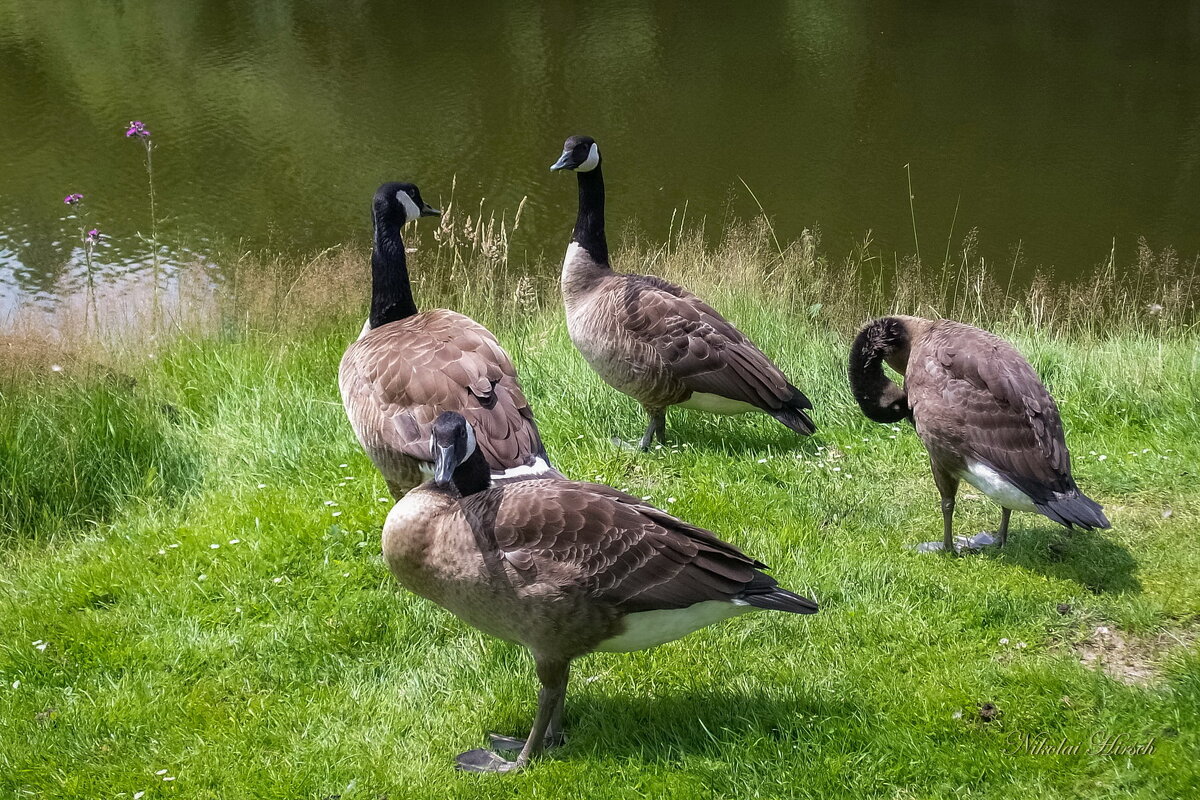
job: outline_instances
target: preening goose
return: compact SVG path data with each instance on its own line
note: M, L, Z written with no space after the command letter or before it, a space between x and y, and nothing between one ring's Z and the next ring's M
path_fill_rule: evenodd
M1099 504L1081 493L1071 474L1070 459L1057 406L1028 361L1010 344L990 333L956 321L896 316L873 320L860 331L850 352L849 377L852 391L866 417L878 422L892 423L909 418L929 453L934 479L940 493L944 524L942 549L953 554L952 520L958 484L964 479L1003 508L998 541L1004 545L1012 510L1040 513L1064 526L1087 529L1111 527ZM903 389L884 375L884 360L905 379Z
M646 450L655 436L665 444L665 409L674 404L725 415L761 410L799 434L813 434L816 426L805 412L813 405L757 346L709 305L686 290L657 277L613 272L610 265L604 226L604 190L600 152L592 137L574 136L566 140L562 155L550 170L570 169L577 173L579 196L577 219L563 265L561 283L570 338L586 360L607 384L641 402L650 420L639 447Z
M385 478L396 500L430 474L434 458L429 449L429 427L440 412L451 410L464 414L478 432L478 445L492 470L509 476L542 473L551 469L528 402L523 394L509 356L487 329L462 314L443 309L418 312L411 291L401 227L419 217L441 214L423 201L416 186L406 183L386 183L377 190L373 202L372 302L369 319L360 336L345 352L339 369L339 385L346 413L360 443Z
M429 446L436 459L434 478L408 493L390 512L383 531L383 556L394 576L408 589L439 604L482 631L530 649L541 685L536 716L529 736L523 740L492 736L493 748L521 752L515 761L508 761L489 750L470 750L455 759L459 769L476 772L520 770L546 746L561 742L564 701L571 659L596 651L623 652L655 646L730 617L763 608L810 615L818 610L814 602L785 590L761 570L766 566L708 532L683 522L631 496L603 485L539 478L493 484L474 429L462 416L448 411L434 421Z

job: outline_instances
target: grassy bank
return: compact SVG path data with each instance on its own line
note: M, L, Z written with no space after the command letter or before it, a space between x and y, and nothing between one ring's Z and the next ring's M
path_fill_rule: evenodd
M1102 264L1093 284L1007 288L970 256L921 273L873 256L823 257L812 239L779 247L767 228L743 225L713 250L686 234L657 249L626 241L622 261L686 280L750 333L815 401L819 434L803 441L766 417L724 419L673 411L671 447L638 456L614 449L608 437L640 433L641 411L598 381L570 346L553 292L553 264L519 270L478 241L425 238L414 260L425 305L453 304L492 326L516 359L550 452L565 473L626 488L726 537L771 565L783 585L821 600L823 612L807 619L765 614L739 619L643 654L590 656L578 663L568 702L568 746L523 775L481 779L452 773L451 755L482 744L487 730L523 734L533 714L534 675L523 651L479 635L439 609L396 588L378 556L385 487L355 443L337 399L336 361L362 324L366 273L361 253L328 253L299 270L247 262L202 310L176 314L152 344L81 342L38 349L10 334L0 384L0 474L6 487L0 532L0 797L346 798L566 796L781 797L1191 797L1200 781L1200 598L1198 397L1200 353L1187 268L1150 252L1146 274ZM912 554L904 546L940 536L940 512L923 450L910 428L872 425L859 414L845 385L845 349L860 320L890 308L978 321L1015 339L1060 400L1080 484L1108 508L1112 531L1070 534L1040 518L1018 513L1007 551L954 560ZM998 510L970 494L958 504L962 531L994 526ZM1146 755L1088 753L1090 741L1109 736L1154 748ZM1029 753L1042 741L1083 745L1079 754Z

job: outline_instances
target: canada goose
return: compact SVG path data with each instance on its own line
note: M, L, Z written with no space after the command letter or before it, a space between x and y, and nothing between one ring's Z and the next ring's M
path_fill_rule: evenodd
M522 768L546 746L562 741L562 714L571 659L594 651L625 652L666 643L721 620L762 608L810 615L818 610L815 602L780 588L762 564L705 530L691 526L629 495L604 485L536 478L493 485L473 427L459 414L447 411L434 421L428 446L435 455L434 479L409 492L389 513L383 532L383 557L394 575L406 588L437 603L485 633L526 646L532 653L541 687L535 721L526 740L492 736L493 748L521 751L512 763L485 749L467 751L456 758L458 769L475 772L505 772Z
M940 548L953 554L952 518L959 481L965 480L1002 507L998 544L1005 545L1012 510L1040 513L1064 526L1087 529L1111 527L1099 504L1081 493L1071 474L1070 459L1057 406L1028 361L1013 346L993 334L956 321L897 316L873 320L859 332L850 352L849 377L852 390L865 416L877 422L894 423L906 418L912 421L929 454L934 479L941 496L945 532ZM903 389L884 375L884 360L905 379Z
M479 433L479 446L492 469L508 475L539 474L551 469L528 402L522 392L511 360L491 332L466 316L443 308L418 313L411 291L401 227L419 217L441 214L422 200L418 187L408 183L386 183L376 191L373 202L372 302L369 318L359 338L348 347L340 363L339 384L345 410L360 443L387 481L391 493L396 500L430 474L434 458L429 449L429 426L441 411L456 410L467 417Z
M757 346L709 305L691 293L658 277L614 272L610 265L604 227L604 190L600 151L592 137L574 136L566 140L562 155L550 170L570 169L577 173L579 195L577 219L563 265L561 283L570 338L586 360L607 384L641 402L650 420L639 446L646 451L654 437L666 443L665 408L674 405L731 415L760 409L799 434L812 434L816 427L805 411L813 405Z

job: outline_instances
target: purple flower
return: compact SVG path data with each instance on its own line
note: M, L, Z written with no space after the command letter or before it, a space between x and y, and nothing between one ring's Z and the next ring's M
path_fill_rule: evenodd
M93 228L87 232L86 241L90 244L95 244L101 239L101 234L98 229Z
M74 193L68 195L64 198L63 202L68 205L74 205L82 201L84 198L82 194Z
M150 131L146 128L144 123L140 121L131 121L128 128L125 133L126 138L139 137L145 138L151 135Z

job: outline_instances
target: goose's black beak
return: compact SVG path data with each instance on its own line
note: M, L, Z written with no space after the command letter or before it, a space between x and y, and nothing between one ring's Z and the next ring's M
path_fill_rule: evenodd
M573 155L572 150L565 150L557 161L550 167L550 171L556 171L564 169L572 169L577 165L571 162Z
M423 202L420 211L420 216L424 217L431 216L440 216L442 212L438 209L434 208Z
M448 486L451 482L454 472L460 464L460 460L456 452L457 448L453 446L447 447L436 444L435 449L434 482L443 487Z

